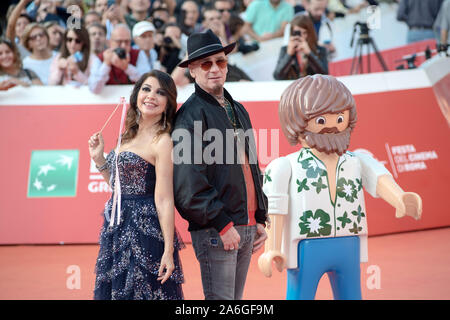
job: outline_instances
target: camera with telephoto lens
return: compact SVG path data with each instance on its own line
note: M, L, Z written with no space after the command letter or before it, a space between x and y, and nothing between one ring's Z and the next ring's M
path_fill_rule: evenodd
M118 47L119 48L115 48L114 51L119 58L120 59L126 59L126 53L125 49Z
M165 21L159 18L155 18L153 19L153 23L154 27L158 30L162 28L161 27L164 25Z
M173 40L169 37L167 36L163 38L164 45L167 46L173 43Z
M257 42L247 43L246 42L243 38L240 38L238 41L238 51L245 55L246 54L259 50L259 45Z

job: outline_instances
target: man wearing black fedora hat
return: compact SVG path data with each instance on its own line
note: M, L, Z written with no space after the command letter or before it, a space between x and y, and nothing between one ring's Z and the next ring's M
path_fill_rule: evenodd
M250 118L244 107L233 99L224 87L227 71L227 55L235 48L235 43L223 47L218 37L209 29L202 33L193 33L187 41L188 58L180 63L180 67L187 68L195 81L195 91L181 107L176 114L173 136L174 142L174 188L175 204L180 215L188 221L194 249L201 268L203 289L206 299L215 299L238 300L242 297L251 255L262 247L267 237L265 231L267 199L262 190L262 177L256 155L256 150ZM214 150L209 158L207 154L211 147L207 142L212 140L211 135L214 135ZM188 148L179 147L189 141ZM219 141L227 141L225 146L220 145ZM184 133L190 133L191 141ZM182 140L176 141L178 136L183 136Z

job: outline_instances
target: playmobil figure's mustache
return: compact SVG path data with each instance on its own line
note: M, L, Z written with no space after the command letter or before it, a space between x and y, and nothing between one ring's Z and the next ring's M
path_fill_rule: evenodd
M314 133L307 131L302 132L302 137L306 142L310 148L315 148L320 152L324 152L328 154L332 153L336 153L341 156L348 148L350 142L350 138L352 129L349 127L341 132L339 132L337 128L333 127L334 128L326 128L322 129L319 133Z
M337 127L327 127L323 128L319 133L321 134L330 133L339 133L339 131Z

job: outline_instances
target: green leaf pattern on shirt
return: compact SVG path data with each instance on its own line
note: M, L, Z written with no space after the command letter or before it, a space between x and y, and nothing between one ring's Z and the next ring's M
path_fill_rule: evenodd
M322 209L304 211L299 223L300 230L300 234L309 238L325 236L332 236L333 224L335 229L341 233L346 231L356 235L360 233L363 229L362 220L366 217L360 204L356 210L345 211L342 213L341 209L343 202L355 203L358 199L358 194L363 187L361 178L351 178L341 173L340 166L338 165L337 173L338 175L336 187L336 191L335 220L330 222L332 214L329 214ZM301 178L296 179L297 191L299 193L314 190L316 194L320 194L322 191L329 192L329 188L327 176L327 171L320 166L320 161L314 158L308 149L302 149L297 161L302 167L303 171ZM271 182L269 170L265 179Z
M270 176L271 169L267 170L264 174L264 184L268 182L272 182L272 180Z
M355 184L351 179L347 180L344 178L339 178L336 188L336 192L339 197L344 198L348 201L352 203L357 199L357 188Z
M301 164L303 169L306 169L306 177L310 179L315 179L320 176L324 176L326 175L326 171L320 168L315 159L311 157L304 160L300 161Z
M349 229L349 231L355 234L355 235L359 233L361 230L362 232L362 227L358 226L354 221L353 226L353 228Z
M360 179L356 178L357 187L358 189L356 190L361 191L362 189L362 179Z
M327 185L322 183L322 177L319 177L318 181L316 182L312 182L311 185L315 187L316 187L316 192L319 193L322 189L326 189L327 187Z
M321 209L317 209L314 213L310 210L303 212L303 214L300 218L300 222L299 224L300 230L300 234L306 234L306 237L310 237L329 236L331 233L332 228L330 224L330 215Z
M350 224L351 223L351 219L348 218L348 213L345 211L343 216L342 217L338 217L337 220L341 222L342 229L343 228L345 228L346 224Z
M361 210L362 210L362 209L360 205L359 205L357 209L357 211L352 211L352 214L357 217L358 224L359 223L361 222L361 218L366 216L365 215Z
M298 186L298 193L299 193L304 190L308 191L309 190L311 189L307 186L307 181L308 179L306 178L301 181L303 182L300 182L297 178L296 182Z

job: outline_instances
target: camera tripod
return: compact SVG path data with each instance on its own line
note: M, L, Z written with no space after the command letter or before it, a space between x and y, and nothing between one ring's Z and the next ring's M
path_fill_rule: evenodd
M354 26L350 47L353 47L354 40L354 36L358 25L360 28L360 34L356 44L353 58L351 66L350 74L364 73L363 68L363 47L366 46L367 50L367 73L371 73L371 69L370 52L372 47L377 59L384 71L388 71L386 64L382 56L379 52L374 40L370 37L369 33L369 29L367 23L356 22Z

